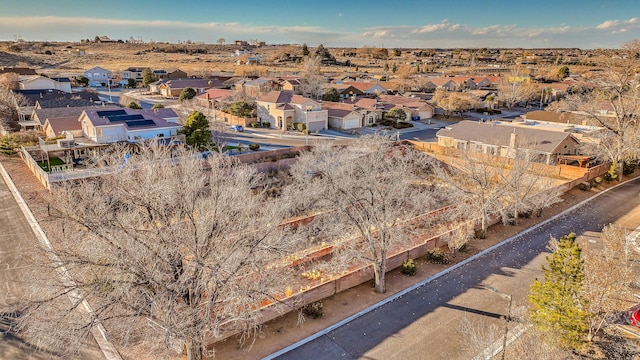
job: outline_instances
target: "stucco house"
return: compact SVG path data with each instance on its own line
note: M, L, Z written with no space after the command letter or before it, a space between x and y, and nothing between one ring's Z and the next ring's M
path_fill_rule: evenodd
M406 109L411 119L428 119L432 118L436 107L421 99L416 97L409 97L397 95L379 95L378 101L398 107Z
M344 82L344 84L352 86L360 90L365 94L369 95L386 94L387 90L386 88L377 83L369 82Z
M170 98L174 98L179 96L183 89L188 88L193 88L196 92L196 94L203 94L207 89L225 87L219 79L169 79L165 81L162 81L158 87L159 88L159 92L163 97Z
M178 117L172 109L156 109L163 110L163 115L159 112L134 110L134 109L123 108L121 109L97 109L87 110L83 112L79 119L82 129L83 136L96 143L100 144L120 142L134 142L152 139L169 139L177 135L182 126L176 122L168 121L167 115L171 119L177 119Z
M127 85L129 81L129 79L133 79L138 83L142 83L143 79L143 76L144 68L140 67L141 68L135 67L130 67L125 70L120 71L119 78L120 76L119 84L122 85Z
M579 141L570 133L514 126L502 123L469 121L465 120L439 130L436 134L438 145L461 150L468 150L505 157L515 157L515 149L523 149L539 155L543 163L550 164L556 164L558 155L578 155Z
M272 128L285 130L291 128L293 123L305 123L309 131L316 131L328 129L328 114L327 110L323 109L320 103L312 99L285 91L271 91L265 95L261 96L256 100L257 108L257 114L259 122L269 122Z
M83 72L84 76L88 78L89 80L88 86L93 87L102 87L110 85L113 85L113 78L114 76L112 71L103 68L98 66L97 66Z
M355 129L363 126L362 124L364 116L362 109L351 104L330 102L322 102L322 108L327 110L328 118L328 124L330 128L345 130Z
M33 75L29 76L21 77L19 81L19 86L20 90L57 90L62 91L66 93L71 93L71 84L69 79L59 81L39 75Z

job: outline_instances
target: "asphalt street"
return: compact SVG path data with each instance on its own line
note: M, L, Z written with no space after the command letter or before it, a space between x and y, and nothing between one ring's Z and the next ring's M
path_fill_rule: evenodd
M488 322L499 326L504 322L499 318L507 312L508 302L497 295L481 287L487 285L513 296L514 304L525 304L529 286L535 278L540 277L547 245L551 237L560 237L571 232L582 235L600 231L604 225L615 222L624 217L640 204L637 181L632 181L605 193L587 203L532 230L516 237L510 242L429 282L405 295L276 358L280 360L291 359L446 359L469 358L463 334L465 324Z
M3 178L0 176L0 359L25 360L45 359L50 360L65 359L69 358L54 351L38 350L33 350L33 341L15 336L10 330L11 320L14 309L19 308L28 300L29 286L21 275L29 265L25 258L37 246L38 242L29 224ZM104 358L97 348L96 344L92 342L80 351L79 357L83 359L100 359Z

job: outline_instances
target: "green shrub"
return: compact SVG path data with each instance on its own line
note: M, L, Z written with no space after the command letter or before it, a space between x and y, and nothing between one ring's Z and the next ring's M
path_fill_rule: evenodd
M399 122L391 125L393 128L397 129L401 129L413 127L413 124L406 122Z
M323 310L323 303L320 301L315 301L317 302L310 303L304 306L302 310L304 315L316 319L323 316L324 315Z
M253 128L257 128L259 127L259 123L255 122L252 122L248 125Z
M632 174L635 170L637 163L637 161L631 160L626 160L624 161L623 170L623 175L628 175Z
M434 263L444 264L448 264L449 260L446 254L439 248L437 248L430 250L427 254L428 260Z
M270 128L271 125L270 122L262 122L262 126L266 128Z
M306 125L303 123L297 123L296 129L299 131L304 132L306 129Z
M415 274L417 270L417 264L411 259L406 259L408 260L403 261L402 268L401 272L406 275L411 276L415 275Z
M260 149L260 145L256 143L252 143L248 145L248 148L252 151L256 151Z

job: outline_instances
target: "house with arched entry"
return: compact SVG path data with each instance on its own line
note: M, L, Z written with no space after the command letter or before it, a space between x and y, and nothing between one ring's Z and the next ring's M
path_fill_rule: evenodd
M328 129L328 113L318 102L300 95L295 95L289 91L272 91L256 99L258 121L261 123L269 123L271 128L285 130L292 128L294 123L304 123L309 131L316 131Z

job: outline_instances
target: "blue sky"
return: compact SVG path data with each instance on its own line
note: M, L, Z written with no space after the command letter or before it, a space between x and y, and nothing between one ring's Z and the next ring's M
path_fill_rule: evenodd
M293 1L287 0L184 0L180 1L152 0L115 0L105 1L83 0L0 0L0 40L13 40L17 35L26 40L73 41L102 35L125 40L131 37L166 42L190 41L213 43L223 37L226 41L256 39L272 44L290 43L316 46L321 43L329 47L352 46L433 48L464 47L511 47L534 48L556 47L601 48L619 48L621 44L640 37L640 0L540 0L531 2L518 0L407 0L342 0Z

